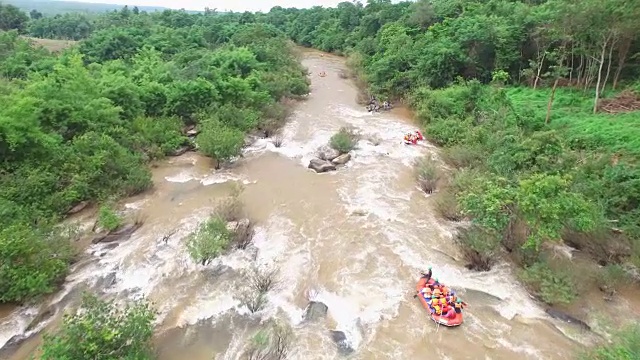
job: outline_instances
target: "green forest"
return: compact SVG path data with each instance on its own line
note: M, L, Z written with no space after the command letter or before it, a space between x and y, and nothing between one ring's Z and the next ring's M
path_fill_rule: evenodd
M141 192L152 186L147 163L191 145L222 162L239 154L245 133L259 130L268 134L283 123L286 112L282 99L304 96L309 89L305 70L299 65L292 43L346 56L355 82L371 95L405 103L414 110L427 138L441 147L443 159L456 170L445 173L437 169L423 172L439 178L435 207L448 221L472 220L474 226L457 236L470 269L489 270L501 248L521 267L520 280L546 304L568 304L580 297L585 287L603 277L611 288L628 285L633 269L640 267L640 97L640 2L617 0L424 0L393 3L389 0L370 0L365 3L342 2L335 8L286 9L276 6L267 13L220 13L210 10L199 13L168 10L150 13L129 7L103 14L68 13L45 17L37 8L27 13L11 5L0 5L0 94L0 136L1 168L0 302L24 302L55 290L74 258L67 235L53 226L81 201L100 202ZM549 255L552 245L563 242L577 248L602 267L590 277ZM636 329L616 348L600 348L590 359L631 359L638 355ZM54 54L32 44L26 37L80 41L75 47ZM201 131L193 144L185 137L183 129L194 124Z

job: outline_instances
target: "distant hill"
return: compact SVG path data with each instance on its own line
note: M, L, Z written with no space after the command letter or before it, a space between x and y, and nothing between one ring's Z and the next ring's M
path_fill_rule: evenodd
M42 0L0 0L2 3L11 4L21 9L27 13L32 10L35 9L45 15L52 15L72 12L93 13L101 13L121 9L125 4L120 5L112 4L87 3L71 1ZM148 12L168 10L166 7L142 6L137 6L139 10ZM133 9L133 4L128 6ZM124 4L128 0L123 0Z

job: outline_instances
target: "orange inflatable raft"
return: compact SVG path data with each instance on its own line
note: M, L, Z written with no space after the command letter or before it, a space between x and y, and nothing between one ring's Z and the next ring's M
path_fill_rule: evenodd
M440 316L434 313L424 297L421 292L422 289L426 287L427 279L423 277L418 282L416 286L417 295L420 301L424 308L428 311L431 318L435 323L445 326L450 327L455 327L461 325L463 322L463 313L457 313L455 318L451 319Z

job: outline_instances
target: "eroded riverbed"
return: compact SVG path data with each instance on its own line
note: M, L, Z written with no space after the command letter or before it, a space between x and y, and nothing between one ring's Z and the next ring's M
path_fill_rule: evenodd
M93 257L75 267L63 291L50 300L54 304L62 299L54 320L82 285L124 298L145 295L155 302L160 312L157 343L161 359L236 359L244 343L261 320L276 317L292 325L295 335L291 359L334 359L339 355L328 331L343 331L357 359L392 359L425 358L426 354L451 359L565 359L591 337L575 331L567 338L517 283L508 265L502 265L487 273L468 272L456 259L460 257L451 239L451 226L434 215L429 198L414 186L411 164L417 157L438 152L431 145L403 146L402 133L416 129L403 111L370 114L355 102L357 91L353 84L337 75L344 67L344 59L307 51L302 62L311 71L312 89L308 99L297 104L284 133L284 144L277 149L269 139L261 139L246 150L243 158L229 168L215 172L210 160L192 152L168 160L154 169L155 191L127 200L126 208L142 213L146 223L130 239L113 248L104 243L91 246L87 251ZM190 261L183 240L211 211L217 198L229 194L235 181L244 184L243 200L249 215L258 224L254 248L231 253L203 267ZM432 265L438 278L458 290L470 305L464 325L455 329L437 328L427 317L424 309L412 297L416 279L427 265ZM306 168L317 148L327 143L331 135L344 125L356 126L364 135L347 166L334 172L319 175ZM244 281L240 272L253 266L279 267L282 281L280 287L269 294L269 302L265 309L252 316L241 304L238 297ZM5 316L0 331L0 345L25 329L35 310L17 309ZM329 307L326 321L308 324L301 321L309 300L321 301ZM24 343L11 358L25 359L38 342L37 337ZM162 236L174 233L166 242ZM317 75L324 70L327 77Z

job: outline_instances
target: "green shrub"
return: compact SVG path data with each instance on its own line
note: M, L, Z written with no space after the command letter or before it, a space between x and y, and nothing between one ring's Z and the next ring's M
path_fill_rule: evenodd
M203 123L201 131L196 139L199 149L206 155L215 158L218 162L217 167L219 168L221 162L227 161L235 156L239 155L244 143L244 136L241 131L224 125L216 120L208 120Z
M575 286L568 275L562 272L554 271L544 262L537 262L532 265L527 267L520 272L520 278L530 289L533 293L546 303L551 305L558 304L567 304L574 300L577 295L576 293Z
M81 307L82 311L72 315L65 315L62 326L56 334L45 334L42 349L41 360L78 359L119 359L142 360L153 359L150 341L153 335L153 324L156 314L147 302L141 301L128 305L123 309L119 308L116 303L101 300L92 295L85 295Z
M102 205L99 209L98 214L97 225L106 230L110 232L117 230L122 224L123 220L115 211L111 206L106 205Z
M188 236L186 245L189 253L193 260L203 265L207 265L210 261L224 253L229 247L233 239L233 234L227 228L227 222L223 219L216 216L213 216L200 225L197 230Z
M445 162L457 168L463 168L476 166L481 164L484 160L484 152L478 147L474 147L459 145L455 145L444 149L443 150L441 155Z
M54 291L59 281L63 280L73 255L68 235L63 233L60 229L50 230L43 228L37 229L21 223L17 223L0 229L0 303L11 302L22 302Z
M330 138L329 144L332 148L336 150L342 154L347 153L355 149L359 138L358 134L352 129L347 128L343 127L335 134Z

